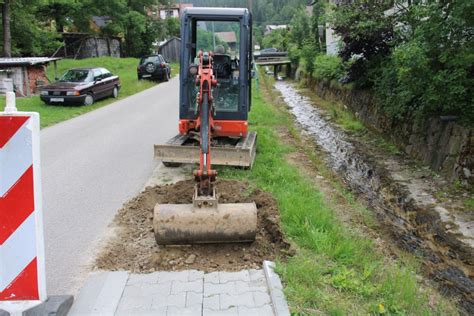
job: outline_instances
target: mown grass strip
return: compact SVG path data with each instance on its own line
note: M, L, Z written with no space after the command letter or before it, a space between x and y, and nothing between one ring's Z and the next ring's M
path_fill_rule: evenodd
M327 314L336 315L388 314L409 315L457 314L453 303L440 297L436 292L420 284L417 280L416 271L418 267L410 261L392 260L377 252L371 239L344 226L336 216L330 205L326 204L321 193L313 184L310 179L293 165L286 161L287 155L297 149L278 140L277 130L293 128L292 120L287 112L277 109L264 99L261 93L255 91L252 110L249 122L252 129L257 131L258 135L256 162L252 170L240 170L233 168L219 168L219 175L225 178L245 180L273 194L279 205L284 232L298 250L295 256L279 263L278 270L286 286L285 290L292 312L297 315Z
M58 76L61 76L67 69L82 67L105 67L113 73L119 75L122 85L118 99L122 99L126 97L155 86L158 83L151 81L137 79L136 68L140 59L134 58L123 58L102 57L98 58L93 58L78 60L66 59L58 61ZM110 98L103 99L90 106L69 106L47 105L42 102L38 96L34 96L30 98L17 98L17 107L19 111L31 111L40 113L41 121L41 127L43 128L83 114L104 106L116 101L116 99ZM52 64L47 69L47 75L49 79L54 81L54 68ZM176 75L179 71L179 64L172 64L172 75ZM0 100L0 110L4 110L5 100L3 96Z

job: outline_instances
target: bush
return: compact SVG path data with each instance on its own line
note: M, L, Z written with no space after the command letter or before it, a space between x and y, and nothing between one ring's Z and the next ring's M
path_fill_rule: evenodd
M408 117L420 122L430 117L442 115L457 116L461 122L472 124L474 120L474 43L474 34L468 31L472 24L470 18L474 12L474 5L461 2L449 7L450 14L445 13L446 9L440 9L440 4L432 4L420 7L413 11L416 18L424 23L416 24L411 36L408 40L395 47L390 57L382 63L378 78L375 82L375 87L380 103L388 114L396 120L403 120ZM423 21L423 17L430 18Z
M340 58L336 56L323 55L319 55L314 58L314 65L313 78L320 80L324 79L329 81L333 80L337 80L344 76L345 72Z

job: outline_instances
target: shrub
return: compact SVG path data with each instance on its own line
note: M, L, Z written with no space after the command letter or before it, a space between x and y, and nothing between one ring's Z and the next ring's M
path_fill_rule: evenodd
M329 81L334 80L338 80L344 75L345 71L340 58L336 56L323 55L319 55L314 58L314 65L313 78L320 80L324 79Z

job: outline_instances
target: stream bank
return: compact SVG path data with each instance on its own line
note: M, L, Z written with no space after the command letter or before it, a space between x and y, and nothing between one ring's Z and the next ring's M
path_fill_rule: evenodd
M367 137L363 138L345 132L330 122L325 111L314 106L310 98L299 93L294 86L285 82L276 82L275 87L281 94L290 111L301 128L326 155L325 160L328 166L338 174L350 188L363 198L374 212L379 221L401 247L414 253L422 258L427 276L439 282L442 290L459 298L460 305L470 314L474 314L474 284L473 279L474 249L474 229L473 212L450 198L442 202L436 197L438 192L449 183L441 178L435 178L430 170L413 165L406 157L389 155L367 143Z

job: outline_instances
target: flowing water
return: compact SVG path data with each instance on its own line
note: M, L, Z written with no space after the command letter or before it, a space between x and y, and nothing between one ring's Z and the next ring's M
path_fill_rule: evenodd
M369 153L343 131L327 120L325 112L314 106L309 98L300 94L291 84L279 80L274 86L281 94L291 113L304 132L326 153L325 159L328 166L344 179L351 189L355 191L367 201L381 223L390 233L399 245L423 258L425 269L430 278L440 282L442 289L459 297L461 306L470 314L474 314L474 251L474 235L473 222L451 213L445 208L438 205L429 191L426 182L420 178L407 166L392 157L385 157Z

